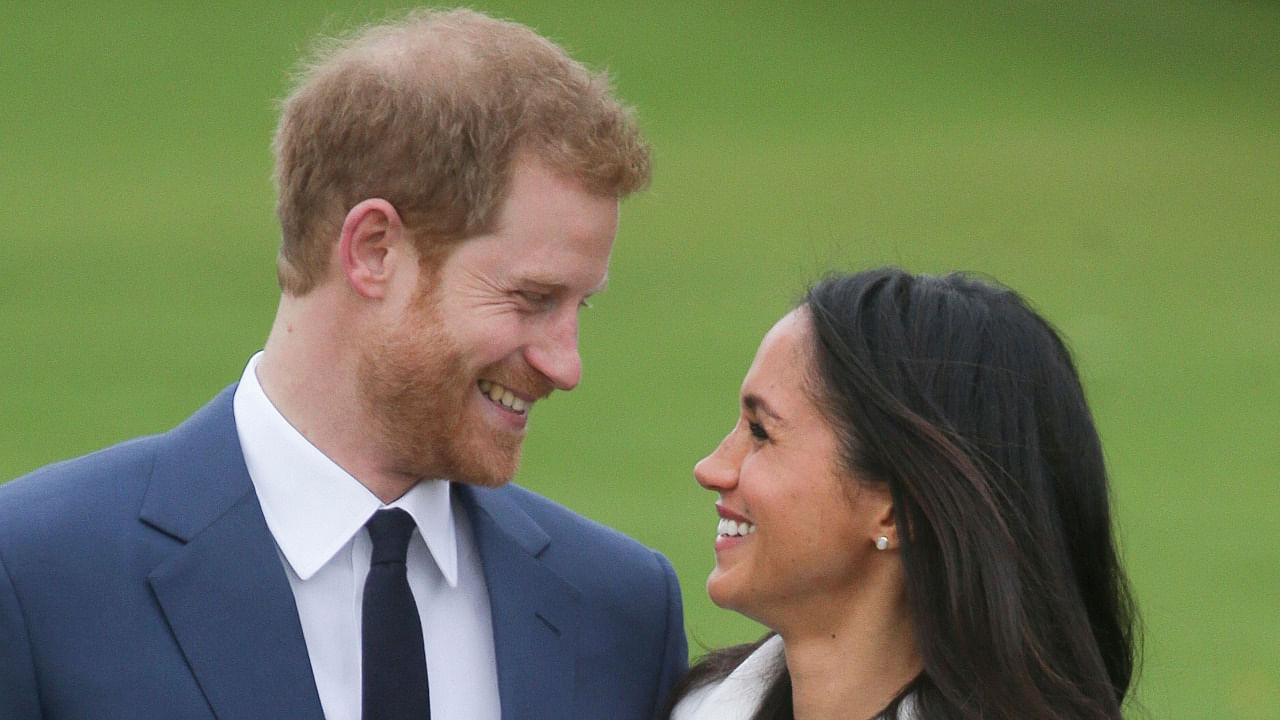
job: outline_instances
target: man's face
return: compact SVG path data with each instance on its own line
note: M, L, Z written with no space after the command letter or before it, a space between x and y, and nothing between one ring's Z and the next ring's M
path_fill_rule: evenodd
M509 195L500 211L496 231L461 242L435 272L419 269L417 298L364 349L359 370L360 389L396 472L424 478L443 478L482 485L499 485L515 474L532 404L555 389L570 390L578 384L582 370L577 346L578 312L586 298L603 289L618 220L618 200L589 193L526 155L515 163Z

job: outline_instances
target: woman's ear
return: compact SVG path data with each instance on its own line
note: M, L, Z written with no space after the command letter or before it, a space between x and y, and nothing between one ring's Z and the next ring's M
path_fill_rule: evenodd
M872 527L871 541L877 550L883 551L896 549L899 545L896 517L892 500L887 490L884 494L885 500L882 507L878 509L875 521Z
M392 251L403 240L405 229L398 213L388 201L378 198L364 200L352 207L344 219L338 245L339 260L348 283L356 293L366 298L379 299L384 297L392 274L393 264L389 262Z

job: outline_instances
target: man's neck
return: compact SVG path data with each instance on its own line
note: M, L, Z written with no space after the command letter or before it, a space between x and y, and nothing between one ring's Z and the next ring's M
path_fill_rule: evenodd
M309 442L386 503L398 499L420 479L389 470L379 454L373 423L359 397L356 378L357 356L360 340L348 334L347 325L333 320L342 317L342 308L330 307L336 302L314 291L305 298L283 297L256 373L263 392L285 419Z

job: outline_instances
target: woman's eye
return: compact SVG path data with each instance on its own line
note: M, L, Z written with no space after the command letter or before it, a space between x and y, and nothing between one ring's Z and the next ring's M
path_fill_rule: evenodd
M751 433L757 440L765 440L769 439L769 435L759 423L751 422L747 424Z

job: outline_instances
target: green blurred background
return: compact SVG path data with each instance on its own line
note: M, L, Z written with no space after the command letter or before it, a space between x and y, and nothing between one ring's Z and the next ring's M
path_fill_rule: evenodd
M626 203L609 289L583 319L584 384L539 406L519 481L666 552L682 579L693 648L753 639L761 628L709 604L702 585L713 562L714 497L695 485L690 469L735 422L737 388L762 334L822 270L892 263L923 271L982 270L1023 291L1066 333L1076 350L1111 462L1122 546L1146 623L1145 668L1136 695L1145 713L1158 718L1280 719L1280 421L1280 4L1258 0L903 2L479 2L475 7L530 24L592 66L610 69L622 96L635 105L657 153L652 190ZM392 5L272 0L236 8L193 2L29 3L7 0L0 11L0 199L6 233L0 275L0 479L176 423L236 377L267 334L277 297L269 140L288 70L314 34L382 17Z

